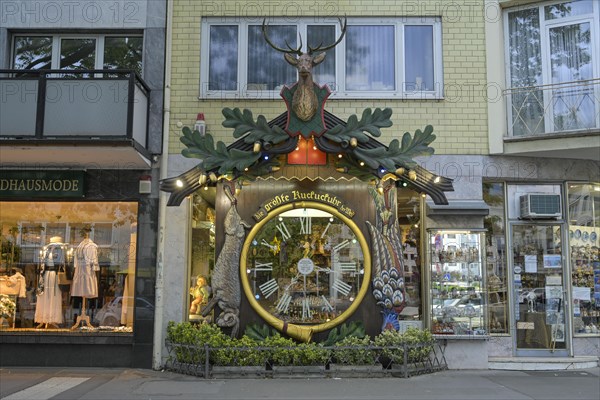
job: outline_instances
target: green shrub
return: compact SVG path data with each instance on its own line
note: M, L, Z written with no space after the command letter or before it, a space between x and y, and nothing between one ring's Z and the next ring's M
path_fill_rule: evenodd
M410 326L403 335L407 344L410 345L408 356L408 362L421 362L427 360L433 348L434 337L429 330L421 330Z
M312 342L308 343L302 343L297 345L296 350L294 353L294 365L325 365L329 360L331 353L329 349L324 349L322 345Z
M370 338L367 336L361 338L353 336L348 336L335 344L334 357L337 363L351 365L371 365L375 363L375 358L376 354L373 350L368 348L372 344ZM344 348L349 346L356 347L362 347L360 348Z
M276 334L266 338L262 344L266 347L273 347L270 354L270 360L276 365L295 365L293 364L295 357L296 350L297 344L291 339L285 338L278 334Z
M394 363L403 363L404 349L403 351L404 338L402 334L394 330L385 330L375 337L374 342L375 346L381 347L380 354L391 362Z
M257 349L259 343L245 335L240 339L229 339L221 348L214 350L215 354L214 359L214 364L224 366L264 366L265 364L267 355L265 351L261 351Z

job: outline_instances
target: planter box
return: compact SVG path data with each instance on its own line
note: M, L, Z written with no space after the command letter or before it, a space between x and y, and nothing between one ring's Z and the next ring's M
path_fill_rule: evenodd
M389 370L385 370L381 364L367 365L356 365L334 364L330 364L329 369L329 375L333 377L381 377L389 373Z
M213 378L225 379L230 378L251 378L262 377L266 376L267 372L265 366L211 366L210 376Z
M273 376L280 377L317 377L321 378L326 377L326 368L324 365L312 366L281 366L273 365L272 370Z

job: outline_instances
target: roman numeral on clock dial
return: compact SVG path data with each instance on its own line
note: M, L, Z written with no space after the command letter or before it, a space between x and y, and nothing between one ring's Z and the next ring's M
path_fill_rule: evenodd
M343 248L347 246L351 243L349 239L347 239L336 245L331 249L336 252L337 252Z
M271 262L266 263L262 263L256 262L254 270L257 271L272 271L273 269L273 263Z
M311 319L312 317L312 311L310 307L310 303L308 298L304 298L302 301L302 319Z
M352 286L338 279L335 279L332 285L332 287L345 296L348 296L352 289Z
M260 290L267 299L269 297L279 289L276 279L272 279L258 286Z
M292 298L290 294L286 292L281 297L276 307L276 309L279 313L283 314L287 314L288 313L288 309L291 302Z
M280 222L280 223L276 225L276 227L281 234L284 241L290 238L291 236L287 227L284 222Z
M323 311L329 312L333 312L334 311L333 306L332 306L324 295L321 295L321 296L323 307L322 306Z
M308 217L300 217L301 229L301 233L304 234L310 234L312 231L312 221L310 216L306 216Z

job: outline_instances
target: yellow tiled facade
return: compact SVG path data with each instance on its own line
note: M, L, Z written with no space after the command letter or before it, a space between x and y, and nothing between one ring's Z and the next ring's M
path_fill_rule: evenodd
M326 104L326 109L344 120L352 114L361 114L364 108L391 107L395 113L391 116L395 126L383 130L381 141L386 143L407 131L412 132L429 124L433 125L437 138L433 145L437 154L488 154L487 102L501 100L487 97L484 25L484 6L472 1L458 1L448 2L436 0L418 1L414 0L380 1L300 1L282 2L227 1L174 0L173 10L172 74L171 79L171 120L169 142L169 153L178 154L184 147L179 140L181 130L177 125L178 121L187 126L193 125L197 112L205 113L207 131L217 139L229 144L233 139L230 129L223 128L221 110L225 107L250 108L256 118L260 113L270 120L285 111L285 104L280 100L232 99L216 100L199 99L200 77L201 21L203 17L252 17L259 21L265 16L370 16L440 17L442 30L442 51L444 98L436 100L402 100L384 99L348 100L330 99Z

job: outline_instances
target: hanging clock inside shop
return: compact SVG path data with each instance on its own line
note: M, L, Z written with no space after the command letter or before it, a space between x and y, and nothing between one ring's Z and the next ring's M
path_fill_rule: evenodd
M252 228L244 244L240 262L243 288L251 305L270 325L296 339L309 341L313 333L328 330L344 321L355 311L367 292L371 278L371 263L367 243L359 228L348 218L332 207L317 202L303 202L283 206L272 211Z

